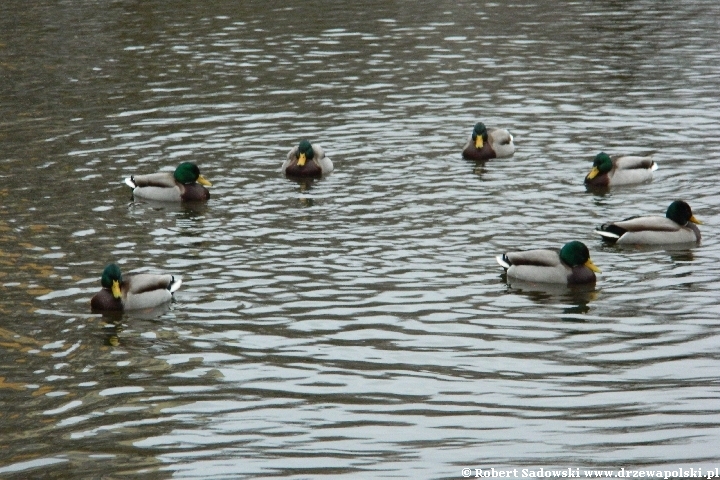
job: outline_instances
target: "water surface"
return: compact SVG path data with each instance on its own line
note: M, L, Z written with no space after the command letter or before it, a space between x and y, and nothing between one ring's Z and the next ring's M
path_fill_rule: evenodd
M0 387L0 473L12 476L259 478L460 478L462 467L704 467L720 465L718 322L720 279L716 182L720 96L719 5L712 1L636 2L375 2L353 4L330 2L87 2L5 2L0 9L0 67L2 74L0 186ZM571 239L585 242L603 273L594 289L569 289L507 283L493 257L504 251L533 247L557 248ZM670 201L684 197L704 224L702 245L671 248L606 247L591 231L600 223L639 214L663 214ZM110 316L90 314L89 304L104 264L115 261L127 272L169 272L183 277L183 286L167 309ZM131 174L173 169L181 161L195 161L213 184L211 201L202 205L162 205L134 201L121 179ZM613 154L653 152L660 167L652 183L591 193L581 183L600 150ZM285 179L278 170L287 151L303 137L321 145L336 164L334 175L305 185ZM518 149L514 157L480 164L463 160L459 153L476 120L511 129Z

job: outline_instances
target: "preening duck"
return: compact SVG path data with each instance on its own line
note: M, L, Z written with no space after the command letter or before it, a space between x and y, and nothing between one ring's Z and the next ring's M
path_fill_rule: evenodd
M311 177L318 178L333 171L333 163L325 154L324 150L318 145L313 145L307 140L302 140L298 145L294 147L288 152L287 157L282 166L282 170L288 177L306 178Z
M189 162L182 162L173 173L167 172L161 172L144 175L134 175L126 179L125 183L133 189L133 196L143 199L158 201L202 201L210 199L210 192L204 187L213 185L202 176L196 164Z
M168 274L140 274L128 275L123 278L120 268L115 264L110 264L105 267L101 277L102 288L91 300L91 309L95 311L115 311L144 309L157 307L171 301L173 293L179 289L182 283L181 279Z
M507 271L507 276L528 282L552 283L569 285L594 283L596 279L595 273L601 273L600 269L591 261L589 251L584 243L577 241L571 241L558 250L539 249L506 253L497 256L496 261Z
M484 161L494 158L501 158L513 156L515 148L513 141L513 137L508 130L499 128L487 129L483 123L479 122L475 126L463 150L462 154L465 159L480 161Z
M658 168L651 156L636 156L624 155L611 157L607 154L602 152L595 156L592 169L585 178L585 184L589 186L600 187L604 187L633 184L642 183L651 180L653 176L653 172Z
M632 217L622 221L607 223L596 228L596 232L605 240L612 243L625 244L666 244L700 242L701 234L696 224L703 224L693 214L691 208L686 202L678 200L671 203L666 212L666 217L654 216Z

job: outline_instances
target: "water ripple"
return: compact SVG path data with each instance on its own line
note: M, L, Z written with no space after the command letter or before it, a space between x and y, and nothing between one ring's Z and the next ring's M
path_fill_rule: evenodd
M703 1L601 5L585 1L561 6L536 3L418 3L412 11L386 2L339 6L313 0L299 4L188 4L180 11L161 3L14 6L9 20L0 21L19 41L8 45L9 100L1 108L6 141L0 211L0 309L8 320L0 331L8 412L1 420L6 458L0 473L106 475L108 468L137 475L218 478L401 477L448 478L464 467L590 467L712 466L718 462L717 354L718 206L712 175L720 145L714 131L719 119L717 5ZM603 272L595 288L573 289L508 282L493 257L502 251L532 247L557 248L572 238L585 242ZM687 198L702 224L703 244L675 249L606 246L592 232L601 223L640 214L661 214L673 199ZM89 313L89 301L105 263L117 261L125 272L167 271L184 278L173 304L155 311L103 316ZM121 180L132 174L172 169L180 161L195 161L214 185L207 205L168 205L133 200ZM652 183L589 193L581 182L597 153L653 153L660 167ZM480 164L463 160L459 154L475 121L511 129L518 149L514 157ZM311 182L288 181L279 170L285 154L303 137L323 146L337 168L331 176Z

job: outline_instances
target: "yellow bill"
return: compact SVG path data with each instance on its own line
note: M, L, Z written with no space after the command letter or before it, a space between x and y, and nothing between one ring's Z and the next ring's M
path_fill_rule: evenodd
M598 168L597 167L593 167L587 176L587 179L591 180L595 178L600 172Z
M589 268L593 271L597 273L602 273L601 269L600 269L593 263L591 259L588 259L585 263L584 265Z
M117 299L120 299L122 295L121 292L120 284L118 280L113 280L112 286L111 290L112 290L113 297Z
M691 222L697 224L701 224L704 223L699 220L693 215L692 215L689 220Z
M212 186L212 183L205 178L201 175L200 175L197 180L197 183L200 183L201 185L208 186Z
M484 144L483 139L481 135L478 135L476 136L475 145L477 149L481 149L482 148Z
M305 165L306 161L306 155L303 153L302 152L298 158L298 160L297 165L302 167L303 166Z

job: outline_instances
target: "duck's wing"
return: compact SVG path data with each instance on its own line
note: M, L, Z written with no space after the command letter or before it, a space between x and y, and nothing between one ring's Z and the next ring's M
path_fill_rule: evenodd
M181 279L176 279L171 275L140 274L126 276L123 282L123 301L124 309L128 310L154 308L171 301L173 292L178 289L181 283Z
M648 216L629 219L619 222L603 225L596 230L606 240L623 244L643 244L647 245L681 243L699 242L701 238L699 230L694 224L690 223L686 226L682 226L665 217L657 216Z
M623 170L637 169L656 170L658 165L653 160L651 156L638 156L624 155L624 156L613 157L613 162L616 167Z
M124 181L124 182L132 188L139 187L149 187L172 188L177 185L172 172L160 172L158 173L143 175L134 175Z
M667 232L671 232L679 230L681 226L675 222L665 217L659 216L646 216L642 217L636 217L617 222L613 222L612 224L619 228L620 228L627 232L652 231Z
M488 144L490 145L495 157L500 158L504 158L512 156L514 154L515 148L513 141L513 137L507 129L491 129L488 131L489 139Z
M542 250L533 250L514 252L509 252L497 257L498 261L503 267L508 268L511 266L519 266L524 265L531 266L554 267L560 265L561 263L558 253L552 250Z
M333 171L334 167L334 166L330 158L324 156L317 162L320 167L324 175L329 173Z
M567 284L572 270L561 262L557 251L547 250L533 250L521 252L512 252L501 255L497 257L497 261L506 269L508 277L519 279L530 282L553 283L563 283Z
M173 275L165 274L135 274L133 275L124 275L123 287L129 294L140 294L150 292L156 290L176 291L179 287L180 279L176 280Z
M320 158L324 157L325 155L324 149L320 146L316 144L313 144L312 147L314 154L315 158L319 159Z
M510 145L513 141L513 137L507 129L497 128L488 129L488 135L493 145Z
M324 150L318 145L313 145L314 157L314 161L319 165L321 169L323 174L330 173L334 167L332 161L325 154Z
M298 146L293 146L295 147L291 148L287 155L287 157L282 166L280 170L284 172L293 162L297 160L297 155L299 148Z

